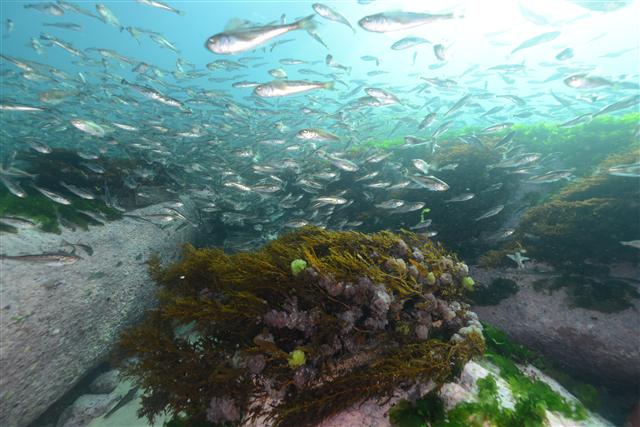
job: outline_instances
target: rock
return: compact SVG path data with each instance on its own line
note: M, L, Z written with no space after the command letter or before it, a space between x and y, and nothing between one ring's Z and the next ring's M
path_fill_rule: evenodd
M473 306L472 310L477 313L480 319L501 329L513 340L539 352L547 359L575 374L588 377L612 386L627 386L636 387L640 380L640 344L637 327L640 323L640 304L634 300L636 307L613 313L604 313L571 306L565 299L566 293L564 289L557 290L552 295L533 289L533 282L541 278L548 278L552 272L540 273L536 274L531 271L521 271L516 269L490 270L474 268L471 274L480 282L489 283L498 276L513 280L519 284L519 291L494 306ZM634 277L634 273L626 272L625 277ZM640 277L640 273L636 271L635 277Z
M409 247L404 240L400 239L396 246L395 245L394 251L397 255L403 258L406 258L409 253L410 249Z
M420 340L427 340L429 337L429 328L425 325L417 325L415 330L417 338Z
M119 370L111 370L104 373L99 376L90 384L89 389L90 392L96 394L107 394L112 392L118 385L120 381L119 374Z
M515 408L515 401L508 383L500 377L498 369L485 359L481 359L477 361L471 361L465 364L459 377L454 381L444 384L438 392L446 411L449 411L461 403L476 401L478 394L478 380L491 375L496 382L497 390L496 398L502 408ZM314 427L391 427L388 416L389 410L400 400L404 399L412 401L419 396L423 396L434 389L435 383L430 381L426 384L418 384L408 390L400 389L396 391L391 399L381 401L377 399L369 399L322 421ZM570 420L557 413L546 411L547 427L612 427L614 426L597 415L587 412L587 418L581 421ZM135 421L130 418L126 418L126 422L119 422L120 417L129 417L136 412L141 400L131 401L129 410L121 410L110 416L108 424L104 424L101 418L91 423L91 427L120 427L125 425L129 427L150 427L145 418ZM556 382L533 366L519 367L524 375L537 378L546 383L557 393L569 402L578 402L575 398ZM243 422L242 427L263 427L271 424L266 420L261 418L256 420ZM153 425L159 427L163 425L161 421ZM77 424L78 427L87 424ZM127 390L121 388L117 390Z
M122 394L117 393L111 394L94 394L81 396L70 406L62 413L55 427L83 427L89 425L92 420L103 415L122 398Z
M453 279L451 274L447 272L446 272L442 274L441 275L438 280L439 280L440 285L447 285L451 284Z
M0 300L10 308L0 310L0 364L2 371L0 378L0 425L7 427L25 426L33 421L61 396L71 389L88 371L94 368L107 357L120 333L138 321L143 313L155 304L155 285L149 277L145 261L154 253L163 254L162 262L175 259L179 253L181 243L192 241L196 233L192 227L185 227L176 232L172 228L163 230L150 223L126 217L121 220L74 232L65 230L59 235L32 230L22 230L17 234L2 234L2 252L9 254L33 254L58 251L62 240L90 245L94 251L92 257L81 252L82 259L71 265L53 266L5 260L0 261L1 280L0 287ZM130 212L134 214L155 213L161 209L158 205ZM52 287L49 283L61 283Z
M460 404L466 402L477 402L479 393L478 380L492 376L496 385L495 398L499 407L512 410L516 407L516 401L513 393L508 383L500 377L499 370L486 360L482 358L479 362L469 361L464 367L460 376L456 381L444 384L438 391L438 395L442 401L446 412L450 411ZM613 425L598 415L588 412L585 419L581 420L568 419L561 414L545 410L546 421L544 425L548 427L613 427ZM531 365L523 367L518 367L524 375L535 378L549 385L553 391L560 395L567 402L571 404L579 404L577 399L555 381Z
M447 383L442 386L440 390L439 395L443 402L445 410L448 411L452 409L459 404L465 402L473 400L474 395L466 389L460 385L456 383Z

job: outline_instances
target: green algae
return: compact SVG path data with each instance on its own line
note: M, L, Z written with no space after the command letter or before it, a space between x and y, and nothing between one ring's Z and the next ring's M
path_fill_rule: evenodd
M29 194L26 198L19 198L0 188L0 216L17 216L27 218L35 222L42 231L56 233L60 233L60 219L86 230L89 225L102 225L81 211L92 212L101 214L108 220L114 220L121 217L121 213L97 200L87 200L74 196L64 195L71 201L71 205L61 205L51 200L33 189L29 188L24 190Z
M305 260L300 259L296 259L291 262L291 271L294 276L296 276L302 272L307 266L307 264Z
M591 410L597 411L600 407L600 400L598 392L594 386L576 379L559 369L540 355L524 346L513 341L501 330L487 323L483 323L483 336L484 334L488 354L494 354L521 364L530 364L541 370L548 375L557 381L571 393L583 404Z
M586 412L582 405L569 402L556 392L547 384L539 380L533 380L521 373L510 360L494 355L488 355L489 360L500 368L500 377L505 380L514 397L515 405L513 409L501 407L496 379L491 374L477 380L477 400L461 403L445 413L442 403L433 391L413 405L406 401L401 401L390 412L390 421L394 427L483 427L487 426L508 427L543 427L546 422L546 410L558 413L570 419L581 420L586 419Z
M430 424L444 422L445 410L441 400L434 390L412 403L406 400L402 400L396 403L389 411L389 420L392 426L399 427L427 427L429 422Z

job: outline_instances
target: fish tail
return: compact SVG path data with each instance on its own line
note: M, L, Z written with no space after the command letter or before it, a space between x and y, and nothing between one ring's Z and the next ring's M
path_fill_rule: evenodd
M316 28L315 21L314 23L313 19L316 15L314 15L316 14L310 15L292 23L292 26L296 27L297 29L301 29L307 31L307 32L315 30Z
M327 89L331 90L335 90L335 82L333 81L329 81L324 84L324 88Z

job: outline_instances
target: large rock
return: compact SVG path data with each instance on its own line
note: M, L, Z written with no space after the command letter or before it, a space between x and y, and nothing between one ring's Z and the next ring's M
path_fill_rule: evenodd
M61 235L42 233L35 230L25 230L16 235L6 234L1 235L1 252L8 255L31 254L60 251L63 240L90 245L94 251L91 257L78 247L77 252L83 259L69 265L57 266L6 260L0 261L0 336L0 424L4 427L17 427L29 424L108 355L121 331L136 322L146 310L154 305L154 285L148 276L146 262L151 254L159 253L165 263L177 257L181 243L189 241L194 237L194 228L187 226L176 232L173 227L162 229L151 223L130 217L101 226L91 227L89 231L63 231ZM159 212L160 206L153 206L130 213L136 215Z
M570 306L565 289L556 290L552 294L536 291L532 285L537 279L549 277L553 272L536 272L532 270L504 269L472 269L472 276L477 282L490 283L493 278L501 277L513 280L519 285L518 292L494 306L476 306L472 307L481 320L494 325L503 330L515 341L540 352L547 358L574 373L598 379L606 384L636 386L640 381L640 337L638 330L640 315L638 300L631 300L635 307L613 313L606 313ZM626 271L621 276L632 278L634 273Z
M497 393L495 397L500 408L513 410L516 406L514 392L500 374L500 370L484 359L478 362L471 361L465 365L459 379L455 382L444 384L439 391L438 394L442 401L447 412L464 402L474 402L479 400L478 380L491 376L496 382ZM545 409L544 414L546 420L545 425L552 427L614 427L612 424L598 415L585 410L586 415L584 419L580 420L569 419L561 414ZM521 373L547 384L552 390L572 405L579 405L579 401L558 383L533 366L517 366Z
M500 370L484 358L477 361L470 361L465 365L459 378L452 382L444 384L438 392L447 412L464 402L473 402L478 400L478 381L490 375L495 379L497 387L496 398L501 408L514 409L516 401L510 386L500 375ZM400 400L421 396L434 389L435 383L429 382L428 384L420 385L409 390L397 390L391 399L369 399L322 421L315 427L392 427L389 418L389 411ZM106 419L98 415L87 427L162 427L167 420L164 414L158 417L153 424L144 419L138 418L136 414L141 405L140 399L136 399L123 406ZM613 425L598 415L587 411L585 419L579 421L568 419L555 412L545 411L547 427L613 427ZM577 404L578 400L554 380L530 365L518 367L523 374L546 383L554 391L571 404ZM243 422L242 427L267 427L273 424L265 419ZM124 383L111 394L118 392L123 393L132 385Z

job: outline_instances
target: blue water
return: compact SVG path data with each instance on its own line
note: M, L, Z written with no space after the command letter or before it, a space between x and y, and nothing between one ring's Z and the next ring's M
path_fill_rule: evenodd
M640 1L584 2L564 0L336 1L324 3L346 18L353 28L315 15L315 38L301 29L282 35L234 56L213 54L204 45L212 35L244 28L287 24L313 14L312 1L170 1L178 14L133 1L102 2L120 22L116 27L98 18L95 1L73 3L96 16L84 16L60 2L63 17L36 10L49 4L2 0L0 4L0 160L0 213L38 222L32 203L42 203L51 222L38 225L46 231L60 231L53 212L73 222L79 218L73 211L83 200L60 182L93 192L97 203L122 216L144 206L168 202L171 208L134 218L158 224L158 233L170 226L196 228L205 245L234 250L252 249L306 223L331 229L368 231L407 228L444 240L448 248L476 258L509 239L524 211L575 180L601 174L625 178L620 187L631 194L638 177L638 164L618 164L624 173L599 168L599 163L610 154L626 154L638 138L638 123L623 123L618 130L607 120L638 111L640 56ZM405 30L381 33L367 31L357 23L365 16L399 11L455 15L451 18ZM434 155L460 143L475 144L496 156L491 165L481 165L477 180L470 180L453 164L433 164ZM569 149L557 155L551 147L537 145L536 134L526 141L519 125L538 125L539 135L563 135L570 146L576 142L563 131L593 121L597 125L578 161ZM267 83L276 80L268 70L284 69L289 80L303 80L335 86L273 99L256 96L253 87L232 87L240 81ZM624 231L602 244L615 250L636 251L640 234ZM432 174L451 184L451 188L429 189L410 180ZM521 170L505 165L533 146L541 152ZM299 132L306 128L320 129L336 139L328 141L302 141ZM526 179L556 171L567 174L547 187L533 185ZM178 52L159 46L145 33L134 39L128 27L154 32L172 44ZM381 101L367 96L367 89L394 95L389 105L357 105L359 101ZM421 37L429 42L404 50L392 50L391 45L406 37ZM95 205L76 225L107 223ZM59 206L38 187L68 198L72 207ZM138 93L149 89L180 105L171 106ZM219 59L237 62L234 70L206 68ZM82 26L80 31L52 27L48 23L70 23ZM598 118L596 113L620 101L627 103ZM432 125L419 126L429 113L437 114ZM597 132L616 135L615 141L600 141ZM567 82L571 76L587 80L576 87ZM282 65L282 58L305 61L299 65ZM430 173L416 165L415 160L429 162ZM444 60L434 53L435 44L444 48ZM514 126L516 137L500 144ZM473 197L453 202L449 200L471 192ZM535 187L529 200L520 189ZM630 213L626 210L611 222L621 222ZM76 56L54 43L78 50ZM374 163L371 158L388 154L388 158ZM637 253L625 252L633 263ZM26 188L24 196L12 184ZM569 49L566 60L556 57ZM498 133L486 130L500 124ZM260 142L278 140L275 146Z
M312 68L324 74L333 70L324 66L324 57L328 52L340 63L354 68L347 80L362 79L371 85L411 88L419 82L413 73L426 76L455 78L472 66L479 66L478 70L470 72L460 83L469 88L485 88L496 93L503 91L523 96L556 90L574 96L579 93L568 91L560 79L543 85L539 83L554 73L557 66L571 66L601 75L632 81L638 70L637 30L638 2L609 13L593 12L567 1L520 2L548 21L548 25L537 25L523 17L516 1L466 2L392 2L374 1L364 6L353 0L326 3L347 18L358 29L355 35L346 26L317 17L318 33L328 46L329 51L302 31L287 34L279 38L294 40L269 51L248 52L223 58L234 60L247 56L263 56L268 65L244 69L235 74L248 74L246 80L265 81L272 80L265 70L282 66L277 59L292 58L322 62L316 65L285 66L290 79L317 77L297 74L296 68ZM169 71L175 70L175 59L181 58L203 69L206 64L221 57L206 50L203 42L210 36L222 31L231 18L245 19L257 24L279 21L284 13L287 22L313 13L310 2L236 1L230 2L208 1L177 1L170 4L186 13L182 16L129 1L105 2L125 27L133 26L159 32L179 49L179 54L160 47L143 35L139 44L125 31L121 31L96 19L71 12L59 17L47 15L33 9L25 9L23 1L3 1L0 11L3 20L1 48L3 54L45 63L71 73L88 70L77 58L58 48L45 48L46 53L40 56L26 46L31 38L45 32L70 42L79 49L94 48L114 49L121 54ZM460 11L465 18L440 22L411 30L380 34L367 32L356 26L362 16L389 10L407 10L437 12ZM429 66L437 63L430 44L396 52L389 48L392 43L408 35L421 37L450 47L446 65L436 70L428 70ZM473 78L478 71L504 63L525 63L527 72L510 76L517 79L516 85L509 85L495 73ZM219 89L240 102L251 94L251 89L233 89L230 82L220 83L210 82L205 78L181 83L199 89ZM550 30L561 30L561 36L551 42L508 55L510 51L522 41ZM83 26L81 33L41 25L45 22L73 22ZM567 46L575 50L574 58L565 62L554 61L554 56ZM381 58L380 68L359 58L365 54ZM116 67L114 73L130 79L134 77L129 68ZM605 58L601 56L626 49L637 49L615 58ZM377 69L390 73L369 78L365 73ZM4 23L8 18L16 24L8 35ZM77 3L95 13L94 2ZM207 73L213 77L222 77L229 73L218 71ZM19 94L21 99L33 96L32 92ZM321 95L339 99L340 93ZM302 101L285 101L288 107ZM97 80L88 75L88 81L95 84ZM12 93L4 86L4 97ZM412 60L414 52L418 52L415 65ZM459 97L459 93L451 93L452 99Z

